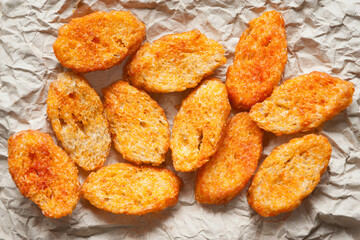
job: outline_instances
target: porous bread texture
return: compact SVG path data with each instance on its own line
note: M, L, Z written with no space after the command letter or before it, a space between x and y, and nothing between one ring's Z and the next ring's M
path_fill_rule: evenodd
M111 140L108 122L103 113L103 106L99 97L95 91L82 76L69 72L59 73L57 80L51 83L48 93L47 106L47 114L57 137L61 142L65 150L75 162L80 167L87 171L93 170L102 167L109 153L111 145Z
M116 150L121 153L124 159L136 164L150 164L157 166L164 162L166 153L169 149L170 129L164 111L147 93L134 87L123 81L119 81L103 90L104 96L104 100L105 114L110 124L110 129Z
M154 92L163 93L184 91L188 88L192 88L199 84L202 79L212 74L216 68L226 63L226 58L224 57L225 49L217 42L208 38L197 29L192 31L167 35L160 38L152 43L146 43L141 47L127 64L124 70L123 78L132 84L149 92Z
M157 212L176 204L178 200L178 195L181 184L180 178L167 169L151 167L139 167L124 163L118 163L101 168L96 172L91 173L85 181L82 187L81 192L83 197L89 200L91 204L98 208L117 214L140 215L152 212Z
M112 11L108 13L99 11L79 18L73 18L70 22L59 29L59 35L53 45L55 55L61 64L66 67L70 68L77 72L83 73L92 71L103 70L110 68L119 63L129 55L135 52L140 46L145 36L145 25L129 12L125 11Z
M350 82L348 82L321 72L312 72L312 73L300 76L286 81L274 90L273 94L263 102L255 105L251 108L250 116L257 124L261 128L267 131L275 133L276 135L291 134L302 132L306 132L314 129L326 121L334 117L351 104L354 91L354 85Z
M13 179L21 194L36 203L40 208L46 217L55 218L59 218L71 214L77 203L80 197L80 183L78 177L78 170L74 163L62 149L55 145L51 138L48 134L32 130L21 131L11 136L8 141L8 150L9 154L8 161L9 171Z
M293 139L288 143L281 145L273 150L271 154L266 158L259 168L258 172L255 174L249 189L247 198L250 206L259 214L264 217L275 216L281 213L292 211L300 205L303 199L311 193L320 181L321 175L326 171L331 155L332 148L326 137L320 135L310 134L300 138Z
M275 11L264 12L260 17L254 19L249 23L249 27L242 35L236 47L233 65L229 66L227 73L226 84L229 95L230 102L234 108L248 110L256 103L261 102L267 98L272 92L274 88L279 82L287 61L287 44L284 21L280 13Z
M251 120L247 112L243 112L237 114L229 120L224 131L224 138L215 154L210 158L211 159L198 170L195 187L195 198L199 203L208 204L225 204L235 197L246 185L256 170L262 150L263 131L257 127L256 123Z
M225 125L231 109L225 85L219 80L215 78L210 78L197 87L182 103L181 107L174 119L174 121L170 143L170 147L172 151L173 165L176 170L186 172L195 170L205 164L216 151L218 149Z

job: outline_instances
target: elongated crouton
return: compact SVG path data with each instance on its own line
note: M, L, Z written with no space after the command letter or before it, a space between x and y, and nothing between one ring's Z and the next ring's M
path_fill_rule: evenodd
M196 180L195 189L195 196L197 201L204 204L224 204L229 201L244 188L257 168L258 163L262 150L262 144L263 132L250 118L248 112L244 112L236 115L227 122L224 138L217 151L206 164L199 169Z
M167 35L151 43L146 43L137 51L132 60L127 63L124 70L124 79L132 84L149 92L156 92L163 93L184 91L188 88L192 88L199 84L202 79L212 74L216 68L226 63L226 59L224 56L225 49L217 42L208 38L198 30L194 30L189 32Z
M165 155L169 148L170 130L164 111L147 93L136 88L123 81L118 82L103 90L104 96L104 104L106 117L109 120L112 137L116 150L121 153L124 158L129 161L136 164L151 164L158 167L165 159Z
M137 215L141 215L152 212L157 212L176 204L178 200L178 195L181 184L181 180L173 173L169 170L160 168L150 167L138 167L125 163L118 163L101 168L96 172L91 173L85 181L81 190L82 196L89 200L91 204L98 208L114 213L120 214Z
M111 141L108 122L103 113L103 106L99 97L93 88L87 82L82 76L71 73L62 73L58 75L58 79L50 85L47 102L47 113L57 138L61 141L64 148L77 165L88 171L96 169L103 165L110 151Z
M288 143L284 144L274 149L270 155L266 158L255 175L248 192L248 202L252 208L262 216L266 217L275 216L281 213L292 211L300 205L303 199L311 193L320 181L321 175L326 171L331 155L332 148L327 138L319 135L310 134L300 138L293 139Z
M170 144L174 166L177 171L193 171L205 164L216 151L218 149L225 125L227 119L230 113L231 107L227 97L227 93L225 85L215 78L207 79L187 97L183 102L179 111L175 117Z
M80 197L80 183L78 177L78 170L74 163L62 149L55 145L51 138L48 134L32 130L25 130L17 133L9 138L8 143L9 158L8 156L9 171L16 185L19 189L21 194L33 201L40 207L44 215L51 218L59 218L71 214L77 203Z

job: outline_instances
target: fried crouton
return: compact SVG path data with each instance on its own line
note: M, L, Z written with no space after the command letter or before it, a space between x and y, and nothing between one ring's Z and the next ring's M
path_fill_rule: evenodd
M174 123L170 143L170 147L172 151L173 164L176 170L186 172L195 170L205 164L216 151L218 149L225 125L231 109L228 99L225 85L216 78L212 78L205 81L200 85L183 101L180 109L174 119Z
M151 167L139 167L124 163L118 163L101 168L96 172L91 173L85 181L82 187L81 192L83 197L89 200L91 204L98 208L117 214L140 215L152 212L157 212L176 204L178 200L178 195L181 183L180 178L167 169Z
M116 150L121 153L124 159L136 164L152 164L154 167L160 165L165 159L165 155L169 148L170 130L164 111L147 93L134 87L123 81L118 82L103 90L104 96L104 100L105 114L110 124L110 129Z
M51 83L48 94L47 105L47 112L54 131L57 137L61 142L64 148L77 165L87 171L97 169L103 165L109 153L111 144L111 140L108 122L103 113L103 106L99 97L93 88L87 82L82 76L71 73L65 72L59 74L57 80Z
M259 168L258 172L255 174L248 192L248 202L252 208L262 216L266 217L275 216L281 213L292 211L300 205L303 199L311 193L320 181L321 175L326 171L331 155L332 148L326 137L314 134L310 134L300 138L293 139L288 143L284 144L274 149L270 155L266 158Z
M259 127L279 135L310 131L319 126L326 121L332 118L351 104L354 91L354 87L352 83L331 76L325 73L313 72L312 73L300 76L286 81L274 90L273 94L263 102L255 105L251 108L250 117L257 123Z
M27 130L18 132L9 138L8 143L8 147L9 155L8 159L9 171L13 179L21 194L34 202L41 208L42 212L46 217L55 218L59 218L71 214L79 199L80 195L80 183L78 177L78 170L74 163L62 149L55 145L51 137L47 134L32 130Z
M58 37L53 45L55 55L62 65L77 72L83 73L92 71L103 70L110 68L117 64L121 63L124 58L133 53L139 48L145 36L145 25L129 12L123 11L112 11L108 13L104 12L96 12L83 17L73 19L67 24L60 28Z
M227 75L226 84L229 95L230 102L234 108L249 110L256 102L261 102L272 94L273 89L279 82L287 61L287 45L284 21L280 13L273 11L262 14L259 18L254 19L249 23L249 27L242 35L236 47L233 65L228 68Z
M228 121L225 130L224 138L217 151L206 164L199 169L196 180L195 189L195 198L199 203L208 204L224 204L228 202L244 188L257 168L258 163L262 150L262 144L263 132L250 118L248 112L243 112L236 115Z
M225 49L217 42L208 38L198 30L189 31L189 32L167 35L151 43L146 43L137 51L132 60L127 63L124 70L124 79L132 84L149 92L154 92L163 93L184 91L188 88L194 88L204 78L212 74L216 68L226 63L226 59L224 56Z

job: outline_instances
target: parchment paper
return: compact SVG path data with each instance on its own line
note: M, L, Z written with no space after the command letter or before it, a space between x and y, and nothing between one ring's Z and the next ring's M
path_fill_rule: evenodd
M164 0L140 1L85 0L76 2L68 0L1 0L0 5L0 196L0 239L122 239L324 239L360 239L360 125L359 121L360 61L360 1L336 1L273 0L263 1L210 0L198 1L186 0L168 1ZM226 49L227 64L216 71L214 75L224 81L227 68L233 62L233 52L241 34L247 27L250 20L271 9L279 10L285 19L288 44L288 61L281 81L313 71L322 71L352 82L357 86L353 101L350 107L315 131L328 137L333 147L332 156L328 170L312 194L293 212L270 218L259 217L246 202L246 188L228 204L223 206L202 206L194 201L194 182L196 173L178 173L184 183L177 205L162 212L138 217L111 214L93 207L85 200L81 199L72 215L57 220L44 217L36 205L21 195L8 173L7 156L7 138L19 130L36 129L51 134L56 141L46 114L46 101L49 84L56 79L56 75L64 69L54 56L52 45L56 38L58 29L73 18L86 15L94 11L129 10L147 25L146 39L151 42L166 34L198 29L209 37L219 41ZM122 78L123 63L109 70L91 73L84 75L101 96L101 89ZM152 95L164 109L171 125L182 99L188 95L189 90L182 93ZM262 161L274 147L300 135L277 137L269 133L265 137ZM121 155L112 150L106 164L122 161ZM166 166L173 170L169 153ZM87 173L81 172L82 181Z

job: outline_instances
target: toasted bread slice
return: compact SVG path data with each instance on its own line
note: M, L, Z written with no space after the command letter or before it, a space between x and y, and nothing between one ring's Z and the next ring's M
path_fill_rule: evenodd
M208 204L225 204L235 197L246 185L255 171L262 151L262 144L263 132L250 118L248 112L243 112L236 115L228 121L225 130L224 138L217 151L206 164L199 169L196 180L195 189L195 198L199 203Z
M277 135L290 134L309 131L319 126L326 121L332 118L351 104L354 91L354 85L350 82L344 81L336 77L332 77L326 73L312 72L312 73L300 76L286 81L274 90L273 94L263 102L253 106L250 112L250 116L260 127Z
M104 96L104 104L106 117L109 120L112 137L116 150L121 153L124 159L136 164L152 164L154 167L160 165L165 159L165 155L169 148L170 130L164 111L147 93L136 88L123 81L118 82L103 90Z
M172 151L173 164L176 170L186 172L195 170L205 164L218 148L227 119L230 113L231 107L228 99L225 85L216 78L212 78L205 81L197 88L183 101L180 109L174 119L174 123L172 131L172 136L170 142L170 147Z
M132 84L149 92L157 92L161 93L176 92L182 91L196 86L203 78L212 74L216 68L226 63L226 59L224 56L225 49L217 42L208 38L198 30L175 34L167 35L151 43L146 43L137 51L132 60L127 63L124 70L123 78Z
M77 203L80 197L80 183L78 177L78 170L74 163L64 151L56 145L48 134L32 130L21 131L10 137L8 141L8 147L9 155L8 159L9 171L13 179L21 194L34 202L41 208L42 212L46 217L55 218L59 218L71 214Z
M134 215L141 215L152 212L157 212L176 204L178 200L178 195L181 183L180 178L167 169L151 167L138 167L125 163L118 163L101 168L96 172L91 173L85 181L81 190L82 196L90 201L90 203L96 207L112 213Z
M73 19L67 24L60 28L58 37L53 45L55 55L63 66L73 69L74 71L83 73L93 71L108 69L121 62L125 57L134 52L139 48L145 36L145 25L129 12L123 11L112 11L108 13L104 12L96 12L83 17Z
M252 208L262 216L266 217L275 216L281 213L292 211L300 205L303 199L311 193L320 181L321 175L326 171L331 155L332 148L326 137L314 134L310 134L300 138L293 139L288 143L281 145L273 150L271 154L267 157L261 165L257 173L255 174L248 192L248 202Z
M273 89L279 82L287 61L287 45L284 21L280 13L273 11L263 13L259 18L254 19L249 23L249 27L242 35L235 50L235 55L233 64L228 69L227 74L226 85L228 90L230 102L234 108L249 110L251 106L258 102L262 102L266 98L272 93Z
M61 141L64 148L77 165L88 171L100 168L104 163L109 153L111 144L111 140L108 122L103 113L103 106L99 97L93 88L87 82L84 78L76 74L64 72L59 74L57 80L50 85L47 102L47 113L57 138Z

